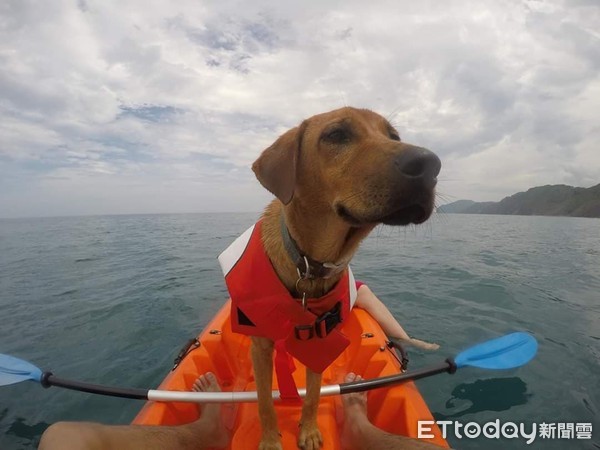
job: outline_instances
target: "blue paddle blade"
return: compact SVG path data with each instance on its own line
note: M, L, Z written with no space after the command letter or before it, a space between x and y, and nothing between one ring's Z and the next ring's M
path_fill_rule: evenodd
M536 339L530 334L523 332L516 332L474 346L458 354L454 360L458 368L468 366L489 369L509 369L518 367L523 365L530 361L536 354L538 346Z
M40 369L28 362L5 354L0 354L0 386L13 384L28 380L41 381L42 372Z

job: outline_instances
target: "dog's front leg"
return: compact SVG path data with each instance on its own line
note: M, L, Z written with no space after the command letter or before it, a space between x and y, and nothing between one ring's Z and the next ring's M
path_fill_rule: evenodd
M276 412L273 404L272 393L273 355L274 343L270 340L266 338L254 337L252 339L251 351L258 396L258 407L262 431L262 435L259 450L282 450L279 433Z
M321 375L307 369L306 371L307 391L302 410L300 429L298 440L298 447L304 450L316 450L320 448L322 444L322 436L317 425L317 414L320 397L321 379Z

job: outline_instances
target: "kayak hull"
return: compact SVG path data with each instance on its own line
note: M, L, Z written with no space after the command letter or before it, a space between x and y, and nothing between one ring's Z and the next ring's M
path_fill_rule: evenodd
M256 386L250 356L250 338L232 332L230 322L230 302L227 302L199 336L200 346L190 352L175 369L170 372L159 386L160 390L189 391L197 376L210 371L214 373L224 391L256 391ZM377 323L363 310L355 308L340 329L350 340L352 344L323 372L322 385L338 384L342 382L346 373L353 372L367 379L396 374L402 370L395 352L387 347L385 335ZM413 382L406 382L400 385L368 391L368 417L373 424L389 433L417 438L419 420L434 420L427 406ZM242 450L256 450L261 436L260 422L256 403L230 403L222 405L224 425L233 432L229 449ZM177 425L191 422L198 419L201 413L197 404L174 402L167 403L147 401L132 423L140 425ZM343 417L343 409L339 397L322 397L318 410L318 424L324 440L322 450L341 450L339 437L341 431L339 423ZM283 448L295 449L301 410L300 405L276 401L276 407ZM296 360L295 382L299 389L306 386L305 367ZM421 440L449 448L436 425L431 432L435 437ZM275 374L273 388L277 389Z

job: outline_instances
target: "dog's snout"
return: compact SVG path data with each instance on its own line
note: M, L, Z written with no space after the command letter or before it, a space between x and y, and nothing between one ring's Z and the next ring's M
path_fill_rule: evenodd
M438 156L432 152L424 148L413 146L406 146L398 155L395 160L395 164L399 171L408 179L421 180L427 183L434 183L438 180L436 178L441 169L441 162Z

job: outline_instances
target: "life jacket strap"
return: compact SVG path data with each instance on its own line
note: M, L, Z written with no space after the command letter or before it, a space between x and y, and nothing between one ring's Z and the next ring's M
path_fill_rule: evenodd
M279 340L275 342L275 356L274 363L281 400L289 404L298 404L302 402L299 394L292 374L296 369L293 359L286 349L284 340Z

